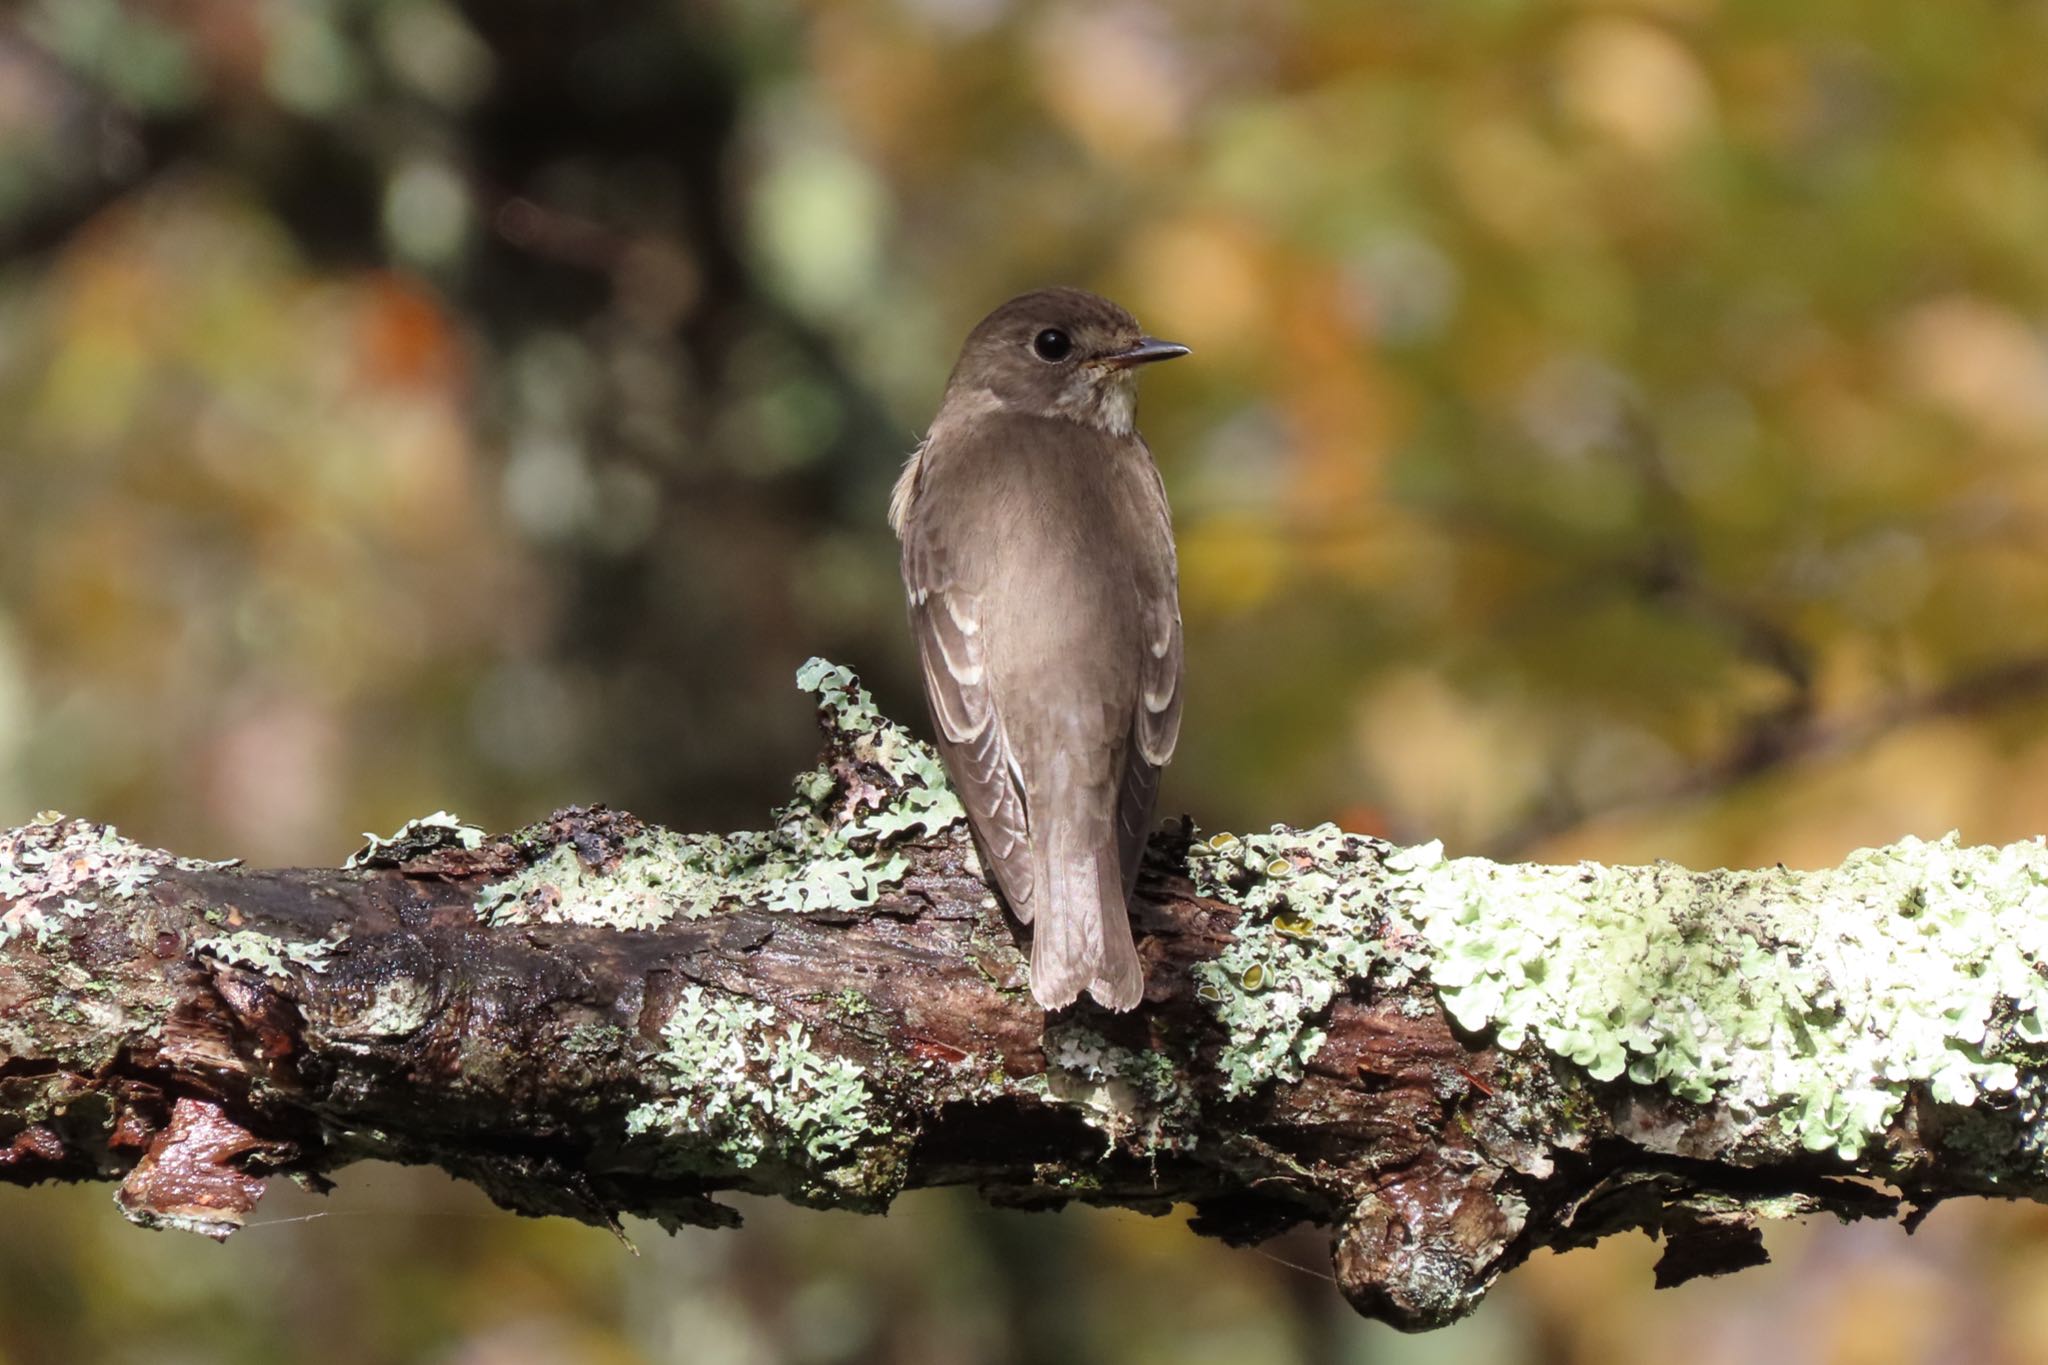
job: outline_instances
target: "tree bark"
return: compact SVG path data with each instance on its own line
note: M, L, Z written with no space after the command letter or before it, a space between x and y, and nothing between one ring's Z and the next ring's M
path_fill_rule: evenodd
M1994 850L1910 841L1821 872L1529 867L1456 859L1325 829L1197 840L1186 822L1155 837L1135 917L1148 979L1144 1005L1120 1017L1083 1005L1048 1018L1030 1002L1018 934L988 890L931 753L878 715L849 673L813 662L801 677L820 696L827 755L766 832L678 836L602 808L565 810L533 828L493 838L438 813L364 849L346 869L261 871L178 858L55 815L0 835L0 1180L112 1179L129 1218L226 1237L277 1175L313 1182L361 1158L433 1163L476 1183L509 1209L610 1225L629 1212L674 1227L736 1222L715 1194L732 1188L820 1206L879 1212L903 1188L968 1184L1002 1205L1114 1204L1162 1213L1187 1204L1195 1232L1251 1243L1305 1220L1331 1227L1337 1283L1359 1310L1412 1330L1454 1321L1529 1253L1640 1226L1668 1239L1660 1283L1762 1262L1761 1217L1917 1215L1956 1194L2042 1197L2048 984L2048 856L2038 841Z

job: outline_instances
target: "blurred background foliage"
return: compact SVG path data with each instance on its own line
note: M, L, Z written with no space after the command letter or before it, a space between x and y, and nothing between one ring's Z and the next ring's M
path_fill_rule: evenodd
M57 806L190 853L332 864L364 831L445 805L494 828L598 798L680 826L745 826L779 798L814 742L791 672L811 652L857 666L898 716L921 719L882 504L968 326L1012 291L1053 281L1100 288L1197 355L1147 378L1143 418L1178 510L1192 685L1187 727L1164 803L1216 828L1318 820L1500 856L1818 865L1909 832L2002 842L2048 826L2048 4L2029 0L1878 6L1745 0L1091 0L15 0L0 19L0 825ZM0 1361L1217 1361L2036 1360L2048 1357L2048 1217L2031 1210L1948 1207L1911 1241L1888 1228L1780 1230L1777 1267L1651 1298L1643 1240L1535 1262L1461 1329L1410 1340L1350 1320L1307 1237L1257 1256L1194 1242L1171 1219L1003 1216L946 1194L911 1197L885 1222L754 1207L741 1234L641 1235L640 1260L590 1229L514 1220L428 1172L357 1170L333 1200L274 1194L257 1226L222 1250L122 1226L100 1190L0 1190Z

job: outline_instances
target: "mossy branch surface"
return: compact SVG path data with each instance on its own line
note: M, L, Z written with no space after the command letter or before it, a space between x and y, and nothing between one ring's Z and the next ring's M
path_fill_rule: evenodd
M1330 1227L1338 1285L1361 1310L1413 1329L1453 1321L1528 1254L1639 1226L1667 1239L1664 1282L1757 1263L1762 1217L1915 1215L1945 1197L2048 1195L2048 849L1905 841L1818 872L1500 865L1323 829L1200 838L1185 824L1155 837L1135 918L1149 977L1144 1007L1118 1017L1079 1007L1048 1018L1030 1002L1018 936L984 883L932 752L883 717L847 671L813 660L799 681L818 696L827 752L764 831L679 835L603 809L569 809L516 834L490 836L441 811L369 844L339 870L262 871L179 858L55 815L0 834L0 1181L109 1179L132 1220L226 1237L277 1175L313 1182L363 1157L434 1163L476 1182L511 1210L610 1224L631 1213L674 1227L735 1222L718 1192L740 1189L819 1206L878 1212L907 1187L966 1184L1007 1205L1047 1209L1072 1201L1191 1213L1194 1231L1249 1243L1305 1221Z

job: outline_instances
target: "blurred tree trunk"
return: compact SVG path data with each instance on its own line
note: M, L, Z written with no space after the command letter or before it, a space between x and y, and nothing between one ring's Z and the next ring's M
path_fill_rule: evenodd
M398 58L379 6L346 6L313 17L333 41L328 102L287 99L249 59L276 38L235 33L240 17L178 31L195 76L181 100L139 107L102 74L62 63L10 18L0 18L0 70L18 62L62 91L65 122L48 180L30 180L0 219L0 262L29 262L71 245L97 212L179 178L220 183L258 199L311 262L337 271L394 270L429 292L470 347L471 399L507 519L545 563L554 597L522 605L536 620L526 666L574 701L575 745L592 785L667 821L730 823L772 799L774 776L802 762L807 737L765 698L810 647L848 647L876 618L807 608L812 549L831 527L860 526L881 543L887 482L912 439L847 370L833 345L762 283L745 252L748 160L741 146L751 79L743 40L715 8L650 0L597 0L573 7L507 0L464 4L456 56ZM411 245L399 221L403 185L424 172L455 188L460 231L432 252ZM806 435L776 441L794 395L807 407ZM432 59L468 74L421 78ZM885 690L908 696L908 674Z

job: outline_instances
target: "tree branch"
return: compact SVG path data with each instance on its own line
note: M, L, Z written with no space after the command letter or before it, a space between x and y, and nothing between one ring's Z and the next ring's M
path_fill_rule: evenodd
M716 1192L738 1189L821 1207L879 1211L903 1188L967 1184L1004 1205L1192 1206L1195 1231L1249 1243L1306 1220L1331 1227L1337 1282L1358 1309L1411 1329L1453 1321L1528 1254L1640 1226L1669 1239L1660 1283L1761 1262L1760 1217L1885 1216L1962 1194L2044 1196L2043 1043L2048 1033L2048 852L2037 842L1990 850L1909 841L1820 872L1512 866L1393 846L1327 828L1195 841L1187 825L1155 838L1136 918L1149 977L1145 1005L1121 1017L1082 1007L1048 1018L1030 1003L1015 935L983 883L932 755L878 715L849 673L813 662L801 677L821 698L828 753L767 832L680 836L599 807L494 838L440 814L372 844L341 870L257 871L176 858L54 815L0 836L0 1180L119 1179L119 1205L135 1221L228 1236L279 1174L310 1182L363 1157L438 1164L511 1208L611 1225L628 1212L674 1227L736 1222Z

